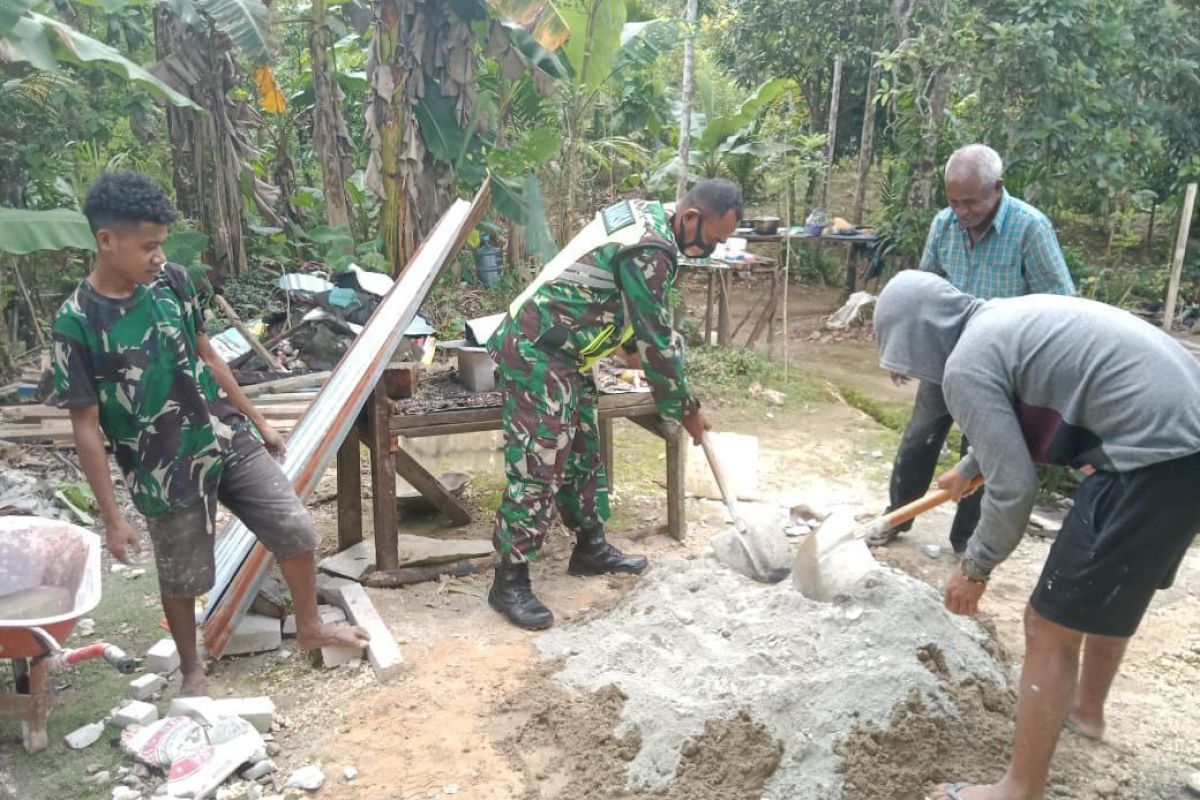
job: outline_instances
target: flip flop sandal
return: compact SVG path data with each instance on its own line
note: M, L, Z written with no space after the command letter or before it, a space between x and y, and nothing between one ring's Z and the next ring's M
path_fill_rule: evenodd
M957 782L959 783L947 784L944 790L946 797L950 800L964 800L961 794L962 790L975 786L976 784L965 782Z
M1064 729L1086 740L1096 742L1102 741L1102 737L1097 737L1090 735L1085 732L1075 723L1069 719L1065 719L1063 725Z

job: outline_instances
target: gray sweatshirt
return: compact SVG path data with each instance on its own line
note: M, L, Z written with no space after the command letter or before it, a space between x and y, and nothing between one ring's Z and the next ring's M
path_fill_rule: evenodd
M1098 471L1124 472L1200 452L1200 364L1179 344L1157 328L1124 311L1094 301L1041 294L983 302L962 293L936 275L909 271L894 278L880 295L874 318L882 368L941 384L948 409L971 443L971 453L958 465L964 476L984 475L987 487L980 522L967 548L967 556L990 568L1007 558L1024 534L1038 486L1035 464L1094 467Z

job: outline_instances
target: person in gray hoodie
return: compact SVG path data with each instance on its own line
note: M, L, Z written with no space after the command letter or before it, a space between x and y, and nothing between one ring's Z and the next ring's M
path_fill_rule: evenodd
M897 275L880 294L874 317L881 366L897 378L914 378L941 385L947 407L972 444L969 453L937 482L960 500L972 478L982 474L987 484L979 524L947 581L944 605L957 614L975 614L992 570L1011 554L1024 534L1039 485L1036 464L1065 465L1084 474L1072 508L1048 556L1025 613L1026 654L1020 680L1016 731L1009 771L993 785L950 784L938 788L938 797L954 800L1030 800L1043 797L1051 758L1062 726L1093 739L1103 736L1104 703L1128 644L1156 591L1170 586L1200 523L1200 364L1167 334L1122 310L1080 298L1040 295L983 301L962 293L937 275L912 271Z

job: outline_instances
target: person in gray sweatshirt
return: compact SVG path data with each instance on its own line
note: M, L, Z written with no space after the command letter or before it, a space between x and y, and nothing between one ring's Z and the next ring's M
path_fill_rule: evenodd
M948 409L972 444L969 453L937 482L960 500L972 478L982 474L987 484L979 524L947 581L944 605L957 614L975 614L992 570L1011 554L1024 534L1039 485L1036 464L1069 466L1084 474L1075 501L1049 554L1025 614L1026 654L1021 674L1012 761L1001 781L991 785L950 784L938 788L938 797L954 800L1030 800L1043 797L1050 763L1062 726L1093 739L1104 731L1104 703L1126 649L1156 591L1169 586L1200 525L1200 363L1162 331L1124 311L1097 302L1071 297L1040 295L982 301L963 293L935 274L909 271L896 276L880 294L874 318L881 366L897 378L914 378L941 385Z

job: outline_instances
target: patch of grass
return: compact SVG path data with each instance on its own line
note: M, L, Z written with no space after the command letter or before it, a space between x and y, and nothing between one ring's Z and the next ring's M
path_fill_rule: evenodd
M76 728L100 720L126 697L131 676L122 675L102 660L91 660L51 676L51 685L63 687L53 695L49 721L50 748L37 754L27 754L21 746L19 724L3 722L0 744L0 771L10 775L23 800L105 800L111 796L111 787L94 787L84 783L87 765L98 764L114 772L125 761L115 744L120 731L109 726L97 743L79 752L67 749L61 739ZM86 639L73 637L63 644L71 647L98 640L118 645L130 655L141 656L157 640L167 635L157 624L162 614L157 588L157 580L152 559L147 559L145 575L130 580L122 573L104 575L103 600L88 616L96 621L95 633ZM12 691L12 673L6 667L0 674L0 691Z
M775 407L763 397L754 398L749 395L750 387L756 383L765 388L783 392L786 396L784 408L802 408L809 405L826 403L829 399L821 381L811 374L795 368L789 369L788 379L784 381L782 364L754 351L739 347L718 348L701 346L688 349L686 369L689 384L704 403L712 405L725 401L736 403L739 407L752 409Z

